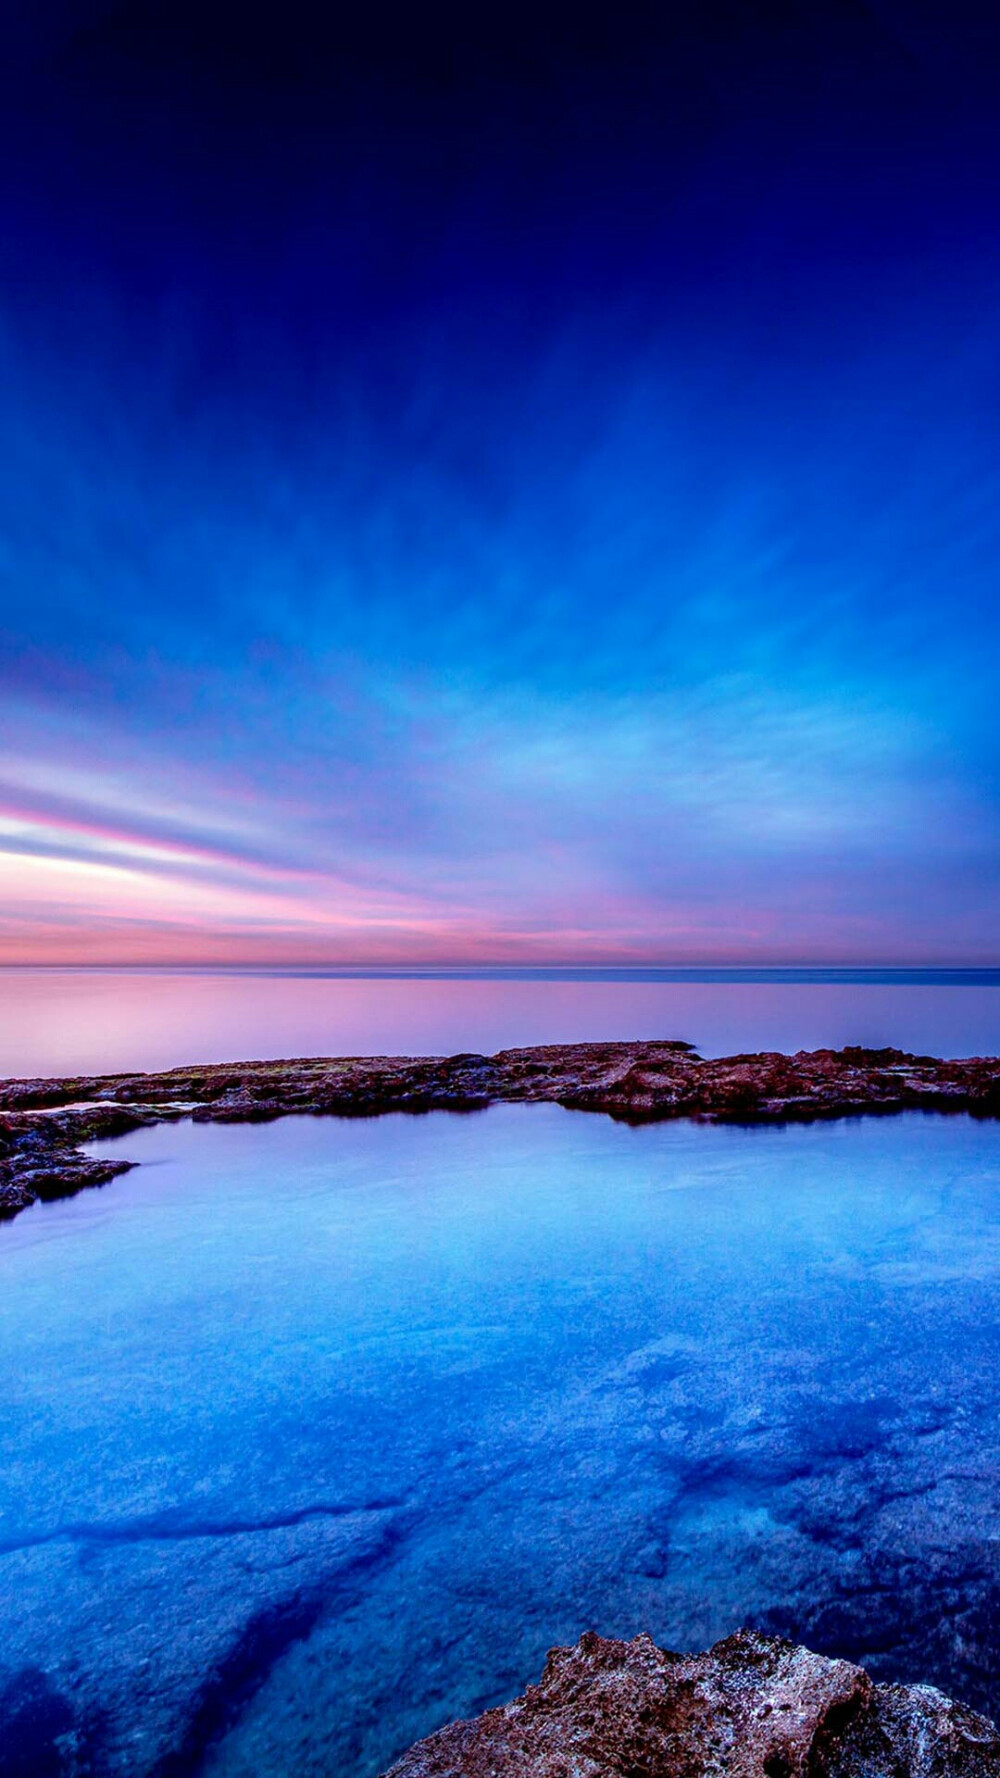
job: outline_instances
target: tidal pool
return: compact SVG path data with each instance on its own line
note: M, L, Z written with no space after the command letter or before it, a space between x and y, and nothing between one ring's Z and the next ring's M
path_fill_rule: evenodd
M474 1115L280 1121L269 1126L158 1126L113 1145L144 1165L102 1191L32 1210L0 1230L0 1772L6 1778L209 1775L213 1778L372 1778L418 1734L511 1695L538 1674L547 1648L591 1628L696 1648L747 1622L861 1659L878 1675L927 1680L996 1713L1000 1692L1000 1124L919 1114L803 1127L746 1129L671 1123L635 1129L549 1106L510 1106Z

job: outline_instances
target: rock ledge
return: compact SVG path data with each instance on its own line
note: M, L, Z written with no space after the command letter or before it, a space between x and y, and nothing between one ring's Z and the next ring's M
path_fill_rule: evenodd
M0 1217L11 1216L40 1198L66 1196L127 1170L128 1160L91 1159L80 1154L79 1144L125 1133L146 1124L188 1116L200 1121L264 1121L291 1114L367 1117L387 1112L476 1111L496 1102L548 1102L633 1123L680 1117L731 1122L800 1121L917 1109L1000 1117L1000 1057L943 1060L890 1049L825 1049L788 1055L772 1052L703 1059L684 1041L659 1040L556 1045L504 1050L492 1056L319 1058L206 1065L157 1073L0 1081Z
M453 1723L411 1748L386 1778L578 1778L902 1778L996 1778L1000 1771L1000 1738L992 1724L930 1687L875 1684L860 1667L743 1630L699 1655L664 1652L645 1634L625 1643L587 1633L575 1647L552 1649L540 1683L509 1704L471 1721Z

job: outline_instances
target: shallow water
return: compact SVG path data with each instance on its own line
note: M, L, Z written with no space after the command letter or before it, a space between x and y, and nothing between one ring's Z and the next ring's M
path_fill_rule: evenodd
M748 1050L889 1045L944 1056L1000 1054L1000 969L460 969L388 970L0 969L0 1077L161 1069L191 1063L322 1055L491 1053L505 1047L611 1039L683 1038L708 1057Z
M158 1126L113 1146L145 1164L105 1190L29 1211L0 1232L0 1773L66 1778L73 1774L372 1777L417 1734L510 1695L539 1672L547 1648L590 1627L697 1647L747 1621L865 1659L879 1673L934 1681L981 1707L1000 1706L1000 1125L918 1114L799 1128L629 1127L551 1107L509 1106L470 1116L282 1121L269 1126Z

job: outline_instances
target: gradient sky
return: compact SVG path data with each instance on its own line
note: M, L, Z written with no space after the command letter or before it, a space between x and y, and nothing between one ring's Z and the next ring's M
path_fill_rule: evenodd
M0 101L0 613L3 689L0 747L0 961L1000 961L1000 595L1000 31L961 6L793 2L609 9L603 21L550 8L347 9L41 0L9 33Z

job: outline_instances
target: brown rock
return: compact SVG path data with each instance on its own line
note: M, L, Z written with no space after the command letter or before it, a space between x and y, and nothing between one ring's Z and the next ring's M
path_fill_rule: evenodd
M861 1668L744 1630L701 1655L680 1655L664 1651L643 1634L628 1642L606 1640L588 1632L574 1649L552 1649L540 1683L512 1702L472 1721L454 1723L416 1745L393 1768L389 1778L724 1778L999 1778L1000 1742L993 1725L926 1686L875 1685Z
M314 1058L177 1068L160 1074L0 1081L0 1216L10 1215L39 1196L31 1177L41 1167L48 1181L47 1195L62 1195L110 1176L85 1176L79 1143L189 1114L200 1121L263 1121L294 1113L368 1117L389 1111L474 1111L494 1102L550 1102L632 1123L684 1116L713 1121L801 1121L917 1108L1000 1117L1000 1058L937 1060L892 1049L749 1054L704 1060L681 1040L545 1045L484 1056Z

